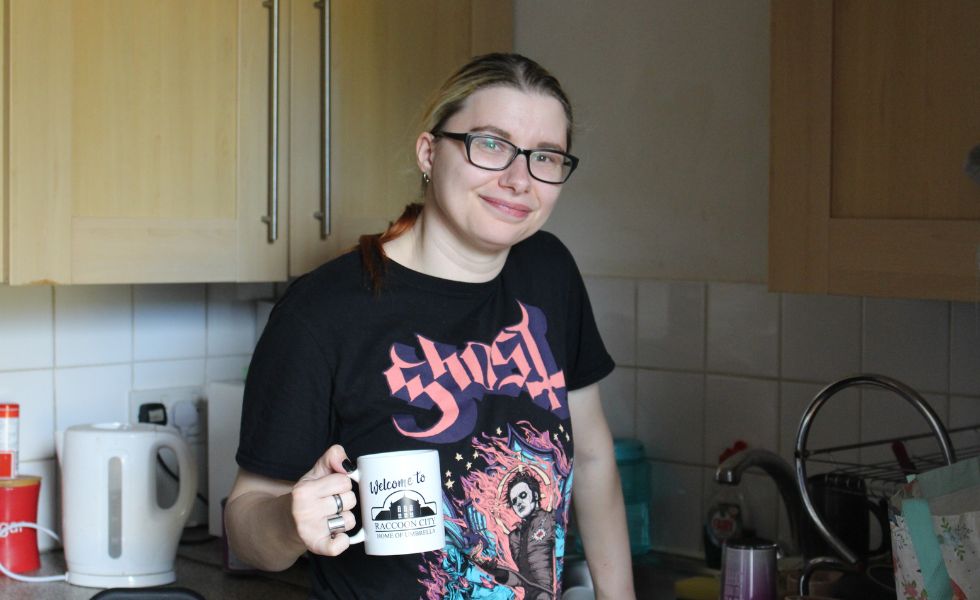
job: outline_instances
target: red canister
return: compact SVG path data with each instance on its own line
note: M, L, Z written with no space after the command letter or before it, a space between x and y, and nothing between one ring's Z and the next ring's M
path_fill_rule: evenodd
M21 573L35 570L40 567L36 529L23 527L11 527L11 523L23 522L36 523L41 477L25 475L12 479L0 479L0 562L9 570L15 573Z
M18 477L18 453L19 405L14 403L0 403L0 479L11 479Z

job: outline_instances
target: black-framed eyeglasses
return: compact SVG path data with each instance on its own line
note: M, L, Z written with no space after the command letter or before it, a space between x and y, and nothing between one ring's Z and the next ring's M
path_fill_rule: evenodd
M441 136L464 142L468 161L475 166L486 170L499 171L506 170L520 154L526 157L530 175L535 179L550 184L562 184L568 179L577 166L579 159L571 154L551 149L523 149L503 139L488 134L470 133L455 133L442 131L432 133L437 137Z

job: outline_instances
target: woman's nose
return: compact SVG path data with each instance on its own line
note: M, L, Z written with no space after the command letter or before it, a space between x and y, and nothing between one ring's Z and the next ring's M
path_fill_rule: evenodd
M500 181L501 185L513 190L518 193L526 192L531 186L531 177L529 171L528 155L518 155L502 173L500 177Z

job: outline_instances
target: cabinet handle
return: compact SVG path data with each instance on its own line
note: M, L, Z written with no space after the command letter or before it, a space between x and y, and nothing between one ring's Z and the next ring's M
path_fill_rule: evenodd
M980 185L980 144L978 144L969 151L964 167L964 169L970 179Z
M279 133L278 129L279 105L279 0L266 0L262 5L270 8L269 95L269 130L268 199L267 214L261 218L268 226L268 243L274 243L278 237L278 151Z
M314 1L314 6L322 11L321 28L321 78L320 85L321 103L320 128L321 132L320 141L321 162L320 175L320 209L313 214L314 218L320 221L320 239L326 239L331 233L330 171L330 4L329 0Z

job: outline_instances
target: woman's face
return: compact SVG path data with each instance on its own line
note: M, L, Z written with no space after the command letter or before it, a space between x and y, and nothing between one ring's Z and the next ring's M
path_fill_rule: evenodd
M562 186L538 181L530 176L526 156L518 156L504 171L492 171L479 168L468 162L464 142L423 132L417 143L419 165L423 172L430 174L429 197L433 210L426 210L427 228L432 219L465 245L479 252L499 252L530 236L543 226L554 207ZM523 149L557 149L565 151L567 123L560 101L548 95L524 92L511 87L497 86L478 90L468 98L461 110L447 120L442 130L453 133L486 133L506 140Z

